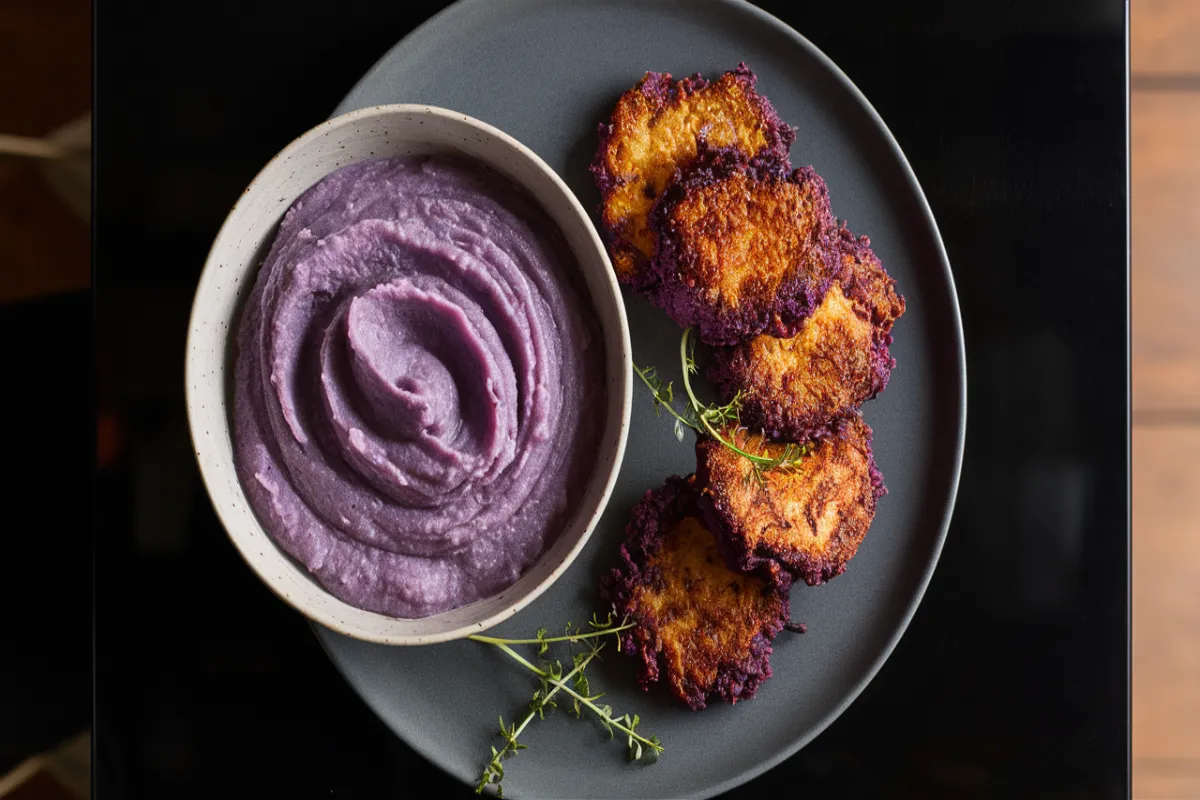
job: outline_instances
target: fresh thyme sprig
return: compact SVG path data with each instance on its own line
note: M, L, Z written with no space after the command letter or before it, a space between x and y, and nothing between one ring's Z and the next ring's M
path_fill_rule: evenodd
M685 425L701 435L706 435L748 460L754 465L754 475L761 479L763 473L771 470L795 468L812 451L809 444L788 443L777 456L749 453L721 432L731 424L739 426L742 391L737 392L728 404L701 404L690 383L690 376L699 371L694 357L694 343L690 341L691 327L684 330L680 345L680 357L683 370L683 383L688 402L682 413L675 409L673 383L663 383L653 366L643 369L634 364L634 370L651 391L657 413L664 407L675 419L675 435L678 440L683 441Z
M475 793L481 793L490 784L496 784L498 797L503 797L504 760L527 748L518 738L535 716L543 720L546 711L558 707L553 698L561 691L572 698L571 710L578 719L585 708L593 712L612 738L615 729L626 735L629 759L652 762L664 749L657 736L645 737L635 731L641 719L636 715L615 716L611 706L596 703L604 694L592 695L585 670L605 646L604 636L612 635L619 645L619 633L634 626L626 620L617 626L610 613L603 623L594 614L587 630L567 624L565 635L550 637L546 628L540 628L533 639L506 639L476 634L467 637L475 641L495 646L536 675L540 685L529 705L527 714L521 722L507 726L501 716L499 734L504 741L503 748L491 747L491 759L481 774ZM565 642L570 645L583 643L586 650L572 653L573 668L564 675L561 661L542 658L548 651L551 643ZM512 645L535 645L539 661L536 665L515 651Z

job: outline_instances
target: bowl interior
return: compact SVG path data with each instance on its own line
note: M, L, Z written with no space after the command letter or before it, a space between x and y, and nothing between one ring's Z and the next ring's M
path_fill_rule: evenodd
M631 386L631 350L623 303L602 243L575 196L538 157L507 135L461 114L427 106L399 105L365 109L329 120L291 143L261 171L236 203L214 242L199 283L190 320L186 359L186 394L193 445L210 498L230 537L248 564L273 591L311 619L351 637L391 644L425 644L457 638L504 621L533 600L564 571L587 540L606 503L623 456L629 421ZM543 207L565 236L601 327L606 353L608 402L597 463L574 516L543 557L515 583L497 595L423 619L400 619L358 609L328 594L299 563L283 552L263 529L247 501L235 472L231 428L235 343L242 303L250 290L284 213L303 192L329 173L349 163L382 157L428 153L459 153L481 160L525 188Z

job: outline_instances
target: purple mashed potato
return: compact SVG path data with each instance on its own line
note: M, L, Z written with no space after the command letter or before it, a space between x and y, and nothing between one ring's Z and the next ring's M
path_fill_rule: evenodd
M606 400L603 345L593 310L567 278L574 259L554 223L513 185L480 163L436 157L378 159L341 168L310 188L287 212L245 307L238 339L235 399L236 464L240 480L265 530L333 595L356 607L406 619L427 616L491 596L515 582L548 548L576 508L596 459Z

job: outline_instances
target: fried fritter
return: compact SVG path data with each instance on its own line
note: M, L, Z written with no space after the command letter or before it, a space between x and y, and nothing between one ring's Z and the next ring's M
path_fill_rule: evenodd
M752 698L760 684L770 676L771 639L786 625L790 611L788 594L760 576L733 572L718 551L716 540L700 518L693 478L670 477L662 488L648 492L633 510L621 551L621 565L602 580L601 592L620 617L628 617L637 624L621 641L624 653L639 658L639 682L647 691L663 674L674 696L694 710L704 709L708 699L716 696L731 703Z
M618 100L609 123L600 124L600 147L591 169L602 196L601 217L618 280L639 287L652 277L646 270L654 249L654 236L647 223L648 214L673 173L696 157L699 141L717 148L731 148L749 158L775 159L785 163L795 132L781 120L767 99L755 91L756 76L743 64L710 83L698 74L676 82L670 74L649 72Z
M795 337L783 338L761 335L735 346L715 349L709 377L727 401L741 391L742 419L750 429L764 431L769 438L802 441L825 434L832 424L884 390L895 362L889 351L893 323L904 312L905 301L895 290L895 285L871 250L868 238L857 239L844 227L838 232L842 273Z
M752 462L707 437L697 443L697 482L705 521L719 536L723 553L733 568L748 571L764 567L785 586L795 577L815 586L841 574L866 535L875 514L878 498L887 492L871 453L871 430L858 414L843 419L831 434L815 443L815 447L796 469L773 469L755 477ZM770 443L743 430L730 432L738 446L747 451L777 457L786 445Z
M733 345L759 334L791 338L819 304L840 268L834 247L838 234L825 183L810 166L791 171L768 165L748 165L725 153L715 153L672 180L650 218L658 239L653 268L659 282L650 299L681 326L696 326L701 339L711 345Z
M861 313L867 313L880 338L889 346L892 340L890 334L894 324L905 312L906 300L896 291L896 281L887 272L871 248L869 236L856 237L844 224L838 230L837 251L841 261L839 277L845 295L853 300L856 308Z
M783 338L761 335L737 346L715 349L709 377L727 399L741 391L741 420L753 430L761 430L774 439L801 441L821 435L838 418L855 409L885 388L892 364L885 345L881 352L876 346L875 330L866 314L861 317L836 283L795 337Z

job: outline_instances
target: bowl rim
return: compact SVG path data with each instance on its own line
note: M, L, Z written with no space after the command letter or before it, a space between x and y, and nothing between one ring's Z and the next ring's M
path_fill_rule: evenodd
M483 121L457 111L429 104L397 103L365 107L330 118L295 137L262 166L233 204L213 239L198 278L189 314L184 366L185 401L192 452L212 506L228 538L245 563L278 598L310 620L351 638L380 644L409 646L433 644L455 640L489 629L510 618L535 601L570 568L591 537L608 504L624 460L630 426L632 399L632 348L627 315L621 291L605 245L586 210L569 186L538 154L511 135ZM256 562L250 547L235 530L211 488L225 475L214 468L207 471L200 454L214 447L199 435L198 401L193 392L193 337L197 336L200 300L209 281L215 280L217 247L233 232L234 219L244 202L260 185L271 167L321 135L360 119L397 114L418 114L439 117L461 123L506 146L550 180L560 197L584 226L589 242L605 268L600 285L607 289L616 311L616 337L597 313L606 347L612 346L614 337L619 343L620 374L606 381L610 403L617 399L620 404L617 438L611 466L579 537L549 574L522 596L484 618L433 634L388 634L371 631L369 624L350 625L323 608L312 608L280 588ZM374 618L387 621L404 620L356 607L333 595L315 579L263 529L281 556L289 560L311 581L314 588L341 606L342 616L368 623ZM237 319L223 331L226 352L238 330ZM551 552L549 547L524 575ZM231 447L234 435L232 423L227 427ZM521 182L506 174L507 179L527 190ZM245 492L239 479L234 481L238 491ZM610 367L615 360L611 354L605 358ZM228 416L228 403L222 402L222 411ZM256 267L252 264L244 269L251 273ZM589 300L596 303L588 286Z

